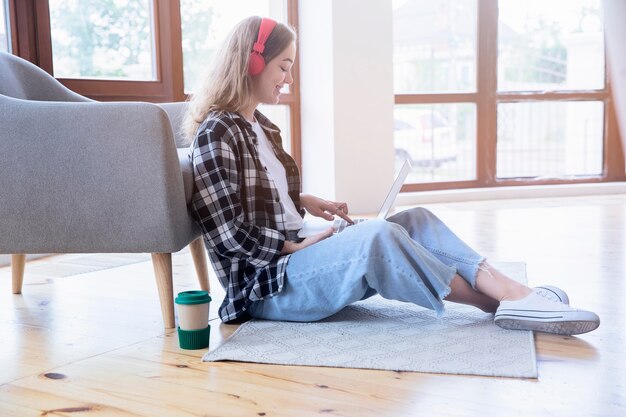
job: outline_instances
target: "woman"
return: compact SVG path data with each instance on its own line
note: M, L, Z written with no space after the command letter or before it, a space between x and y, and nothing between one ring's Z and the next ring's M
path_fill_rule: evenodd
M336 215L350 221L347 204L300 194L299 172L293 160L282 148L279 129L256 109L260 103L277 104L282 87L293 82L291 71L296 55L295 33L288 27L268 19L250 17L236 26L223 46L215 66L191 101L186 120L187 135L192 141L191 154L194 170L193 214L202 229L211 261L226 295L218 313L224 322L240 322L251 317L275 320L314 321L330 316L350 304L378 293L386 298L410 302L443 313L443 300L473 305L487 312L495 312L495 323L508 329L525 329L569 335L591 331L599 326L599 317L594 313L569 307L566 293L554 287L530 288L511 279L487 263L485 258L470 248L429 211L419 208L399 213L385 221L373 220L347 228L343 233L333 235L332 228L304 240L296 238L305 212L331 221Z

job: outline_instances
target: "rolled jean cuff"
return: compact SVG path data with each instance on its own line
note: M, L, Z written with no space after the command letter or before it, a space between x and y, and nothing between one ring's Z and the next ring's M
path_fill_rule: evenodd
M437 297L436 300L433 300L432 307L438 317L442 317L445 312L445 305L443 301L448 297L451 291L451 283L453 279L454 279L458 272L454 266L450 266L450 272L449 276L442 276L439 282L445 286L436 289L437 293Z
M474 290L476 290L476 279L481 267L486 260L486 257L480 257L478 261L469 263L464 263L457 265L457 271L461 277L467 281Z

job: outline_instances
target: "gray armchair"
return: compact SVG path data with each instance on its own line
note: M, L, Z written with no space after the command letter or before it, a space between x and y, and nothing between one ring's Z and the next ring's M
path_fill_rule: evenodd
M137 102L95 102L70 91L44 71L24 60L5 53L0 53L0 253L12 255L13 293L20 294L22 287L26 254L41 253L151 253L165 327L172 328L175 324L174 314L171 254L189 245L202 289L209 291L208 273L205 250L199 229L189 214L187 208L192 186L190 163L185 148L177 149L179 126L185 103L174 103L159 105Z

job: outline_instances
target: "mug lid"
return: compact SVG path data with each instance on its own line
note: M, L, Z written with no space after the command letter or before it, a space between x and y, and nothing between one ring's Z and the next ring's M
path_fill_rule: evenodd
M211 301L211 298L207 291L199 290L193 290L191 291L186 291L178 293L178 295L175 300L176 304L188 305L199 304L207 303Z

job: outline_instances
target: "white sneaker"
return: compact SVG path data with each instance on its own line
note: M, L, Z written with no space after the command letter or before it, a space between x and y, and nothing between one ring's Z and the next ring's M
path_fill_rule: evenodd
M567 294L561 289L557 287L548 285L541 285L533 288L534 291L543 296L550 299L554 299L565 304L569 305L569 299Z
M528 330L565 335L574 335L589 332L599 327L600 319L595 313L588 311L573 308L554 299L542 296L535 291L524 298L513 301L502 301L495 314L494 323L505 329Z

